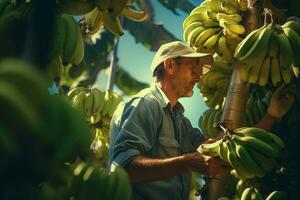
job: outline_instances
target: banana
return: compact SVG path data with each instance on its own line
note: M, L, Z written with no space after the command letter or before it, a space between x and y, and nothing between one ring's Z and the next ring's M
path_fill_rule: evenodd
M202 48L204 41L205 41L211 36L221 30L220 28L210 28L206 29L199 34L195 40L195 46L198 48Z
M217 112L215 111L217 110L214 110L210 113L207 124L208 130L207 135L208 133L209 138L215 138L216 136L216 131L213 126L214 120L215 117Z
M261 69L260 71L263 61L262 59L262 61L258 60L257 63L257 65L252 65L250 70L249 73L247 82L250 83L255 84L257 83L259 79L260 73Z
M202 22L194 22L190 24L184 29L183 35L183 39L187 42L188 42L188 37L191 32L192 31L197 27L198 27L202 26ZM204 28L203 29L204 31Z
M227 156L230 164L237 173L239 177L244 178L253 178L254 176L254 174L247 169L246 166L245 167L236 153L235 149L235 145L230 139L227 143L228 147Z
M221 1L231 5L232 6L236 9L238 10L239 9L239 5L237 0L223 0Z
M288 84L292 81L292 75L293 71L292 73L290 66L289 68L281 68L280 71L281 69L281 74L283 82L287 85Z
M220 143L219 152L219 157L225 162L229 163L228 156L227 158L227 153L229 150L228 151L228 146L227 142L229 141L222 141L224 142Z
M259 76L258 85L261 86L265 86L268 82L270 76L270 72L271 64L270 66L271 58L269 55L265 57L261 65L260 73Z
M112 102L111 100L110 104L111 102L110 109L109 108L107 112L108 116L109 116L111 117L119 104L122 100L122 98L118 95L116 93L112 92Z
M125 7L122 12L123 15L127 18L134 21L138 22L142 22L148 19L149 16L148 15L145 11L139 11L135 10L131 7L129 6L125 6Z
M101 113L102 110L105 102L104 99L105 93L96 88L93 88L91 91L94 96L94 102L93 115L96 115L97 113Z
M241 25L234 21L226 19L220 19L219 22L220 26L224 28L225 29L227 29L234 33L239 34L244 34L245 32L245 27L242 25Z
M276 164L276 160L274 158L267 156L266 156L262 153L252 148L248 148L249 153L250 153L256 162L265 172L269 172L270 171L274 168Z
M241 200L252 200L252 192L253 188L249 187L247 188L245 188L241 196Z
M66 42L66 38L67 36L65 24L63 17L60 15L59 15L55 17L54 23L54 29L52 39L52 45L51 49L49 53L49 58L50 60L56 58L58 57L56 56L63 56L63 52L64 46Z
M223 35L221 35L218 41L218 48L219 52L218 54L223 58L228 61L231 60L233 55L232 54L229 48L228 47L226 39L227 38Z
M277 56L279 52L279 48L278 44L277 39L274 32L272 32L270 39L270 43L269 47L268 54L270 57L277 57Z
M93 0L84 0L86 1L80 0L61 0L59 1L58 2L58 6L61 12L64 13L71 15L82 15L87 13L93 10L96 6L96 5Z
M278 53L280 67L283 68L289 68L294 59L293 58L293 52L292 47L290 43L288 38L287 37L284 32L283 33L275 34L275 36L276 36L279 48L279 55Z
M292 48L293 54L293 64L297 66L299 66L300 64L300 58L297 53L298 52L300 51L300 38L299 34L292 29L287 27L288 28L283 28L283 30L285 34L288 38L290 42Z
M115 191L116 187L118 183L118 177L116 172L114 171L110 173L108 177L107 186L106 186L107 188L105 194L103 194L103 199L114 199Z
M103 22L101 18L100 11L97 6L97 8L96 8L90 12L84 15L84 20L87 25L88 29L88 33L86 34L92 35L96 33L100 30L103 25Z
M78 33L75 26L74 25L74 20L76 24L76 22L74 18L70 15L64 14L60 17L62 17L63 21L65 24L65 28L66 36L65 43L63 49L63 54L62 56L63 62L69 63L71 59L74 55L76 50L77 44L77 35Z
M210 36L203 44L203 48L207 50L211 49L212 47L216 45L218 41L221 34L221 30L220 32L218 32Z
M246 59L249 64L258 65L257 63L263 59L267 53L268 46L270 38L272 32L269 26L267 26L261 30L257 39L250 48L247 53L239 58L240 61L242 61Z
M200 145L197 150L198 152L204 155L215 157L219 156L219 151L220 145L222 142L222 140L218 140L212 143L205 143Z
M70 59L70 63L75 65L79 65L83 59L84 55L84 43L82 35L81 30L78 24L75 20L72 20L73 26L74 26L74 30L73 34L76 35L76 45L75 50L73 55Z
M281 72L280 68L279 61L278 57L272 57L270 62L271 68L271 78L272 84L276 87L280 85L281 83Z
M259 39L259 37L262 37L261 32L261 30L265 28L266 27L262 27L258 29L256 29L254 30L247 35L239 44L236 48L234 55L234 56L236 59L240 59L241 57L245 57L245 55L249 53L250 48L252 48L252 47Z
M119 36L123 35L123 29L121 25L120 20L118 17L114 17L106 10L99 12L100 16L103 21L103 24L109 31L117 36Z
M216 17L218 13L211 11L207 11L207 15L212 21L216 21L217 22L218 21L217 17Z
M88 88L82 87L76 87L72 88L72 89L68 91L67 95L70 102L74 97L75 95L79 94L79 92L83 91L87 92L88 90Z
M276 190L272 192L267 196L266 200L280 200L287 199L287 196L285 192L284 191Z
M47 73L50 77L51 79L56 81L61 79L62 74L63 76L64 68L61 56L57 56L57 57L53 59L50 63L46 65Z
M209 28L220 27L218 22L213 20L207 19L209 20L206 20L202 22L202 26L206 27L204 28Z
M221 4L221 8L224 13L229 14L234 14L238 13L238 11L235 7L228 3L223 1Z
M216 15L216 19L219 21L222 19L233 21L238 23L242 21L242 16L238 14L229 14L221 13L217 13Z
M206 20L207 20L208 17L204 14L202 12L200 13L201 12L197 12L195 13L191 13L183 22L183 29L186 29L188 25L189 25L194 22L202 22Z
M263 153L264 155L272 157L276 157L280 154L279 153L278 149L274 148L270 145L261 140L260 139L249 136L244 136L242 137L235 135L236 140L238 140L242 145L246 145L246 146L254 149L258 151Z
M202 5L206 5L209 9L210 11L217 12L221 12L222 10L221 3L223 3L219 0L207 0L203 2Z
M248 1L246 0L237 0L239 5L239 10L244 12L248 10Z
M110 4L110 1L112 0L94 0L94 1L96 5L99 9L100 10L105 10L109 8Z
M237 156L238 156L242 163L248 171L254 173L252 174L258 177L262 177L265 175L265 171L260 167L249 153L247 149L236 140L233 138L232 140L235 144L235 148Z
M195 28L188 34L187 41L190 46L193 47L195 46L196 39L199 35L199 34L205 30L206 30L206 28L202 26L199 26Z
M202 129L201 129L203 133L203 134L208 135L207 132L208 134L208 127L207 129L208 123L207 124L210 113L214 110L210 109L209 109L207 110L202 114L203 118L201 125Z
M117 18L122 12L127 4L127 0L111 0L108 9L107 9L112 17L113 18Z
M90 91L86 94L85 103L84 101L84 106L86 121L90 122L94 120L91 119L93 115L93 111L95 104L94 104L95 102L93 93Z
M289 28L293 29L296 33L300 34L300 22L293 20L289 21L288 21L280 27L285 28Z
M73 97L72 102L72 107L73 107L77 109L82 113L85 113L84 102L85 104L86 93L88 92L82 91L78 93L78 94Z

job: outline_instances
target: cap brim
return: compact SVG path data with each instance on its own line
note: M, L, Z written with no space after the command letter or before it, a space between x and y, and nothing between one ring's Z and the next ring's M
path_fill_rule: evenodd
M200 57L213 56L209 53L198 53L194 52L196 53L191 53L183 55L180 55L180 57Z

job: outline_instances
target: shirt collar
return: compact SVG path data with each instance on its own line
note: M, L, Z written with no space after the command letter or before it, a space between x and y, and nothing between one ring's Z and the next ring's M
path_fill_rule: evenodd
M159 102L163 108L168 107L172 108L171 107L171 106L170 102L168 98L163 91L157 84L153 83L151 85L151 89L154 91L155 95L159 101ZM175 105L172 110L177 110L181 113L184 113L184 108L180 102L178 100L177 103Z

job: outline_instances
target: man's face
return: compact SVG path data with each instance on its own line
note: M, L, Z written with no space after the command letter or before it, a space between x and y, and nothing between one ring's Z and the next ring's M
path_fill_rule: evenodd
M173 62L174 66L175 64L175 71L173 75L172 76L172 83L173 87L176 92L178 97L189 97L193 95L193 87L194 87L196 83L198 83L200 78L203 74L206 68L205 66L213 64L212 63L212 59L208 56L206 57L201 58L200 62L198 62L198 58L180 58L176 63L174 59Z

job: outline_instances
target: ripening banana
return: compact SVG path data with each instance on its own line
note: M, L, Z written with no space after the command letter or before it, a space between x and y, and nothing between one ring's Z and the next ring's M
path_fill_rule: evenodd
M221 30L220 32L218 32L209 37L203 44L203 48L206 50L208 50L215 46L217 43L221 34Z
M248 0L237 0L239 5L239 9L242 11L247 11L248 9Z
M206 30L206 28L202 26L199 26L195 28L188 34L187 41L190 46L193 47L195 46L196 39L199 35L201 33L205 30Z
M208 9L207 14L207 16L213 21L217 22L218 20L216 16L218 14L216 12L210 11Z
M199 34L195 40L195 45L197 48L201 48L202 50L203 44L209 37L218 32L222 29L218 28L209 28L207 29L206 29Z
M196 28L202 26L202 22L194 22L190 24L184 29L183 35L183 39L187 42L188 42L188 37L191 32Z
M232 53L229 48L227 44L227 40L225 36L223 35L221 35L218 41L218 54L223 58L228 61L231 60L232 60L232 55L233 57Z
M280 85L281 83L281 72L279 62L279 58L277 57L272 57L270 62L271 68L271 78L272 84L276 87Z
M234 21L226 19L220 19L219 22L221 27L224 27L222 28L227 29L234 33L239 34L244 34L245 32L245 27L242 25L241 25Z
M148 19L149 16L148 15L145 11L139 11L135 10L131 7L129 6L125 6L125 7L122 12L123 15L127 18L134 21L141 22L142 22Z
M229 14L221 13L217 13L216 16L217 20L220 21L222 19L230 20L238 23L242 21L242 16L238 14Z
M189 25L194 22L200 22L198 21L202 22L208 19L208 17L206 16L207 15L201 12L195 12L197 13L192 13L184 20L183 25L183 29L184 29Z
M237 9L229 3L223 1L221 4L221 8L224 13L229 14L235 14L239 12L239 10Z
M202 154L215 157L219 156L219 151L220 145L222 142L222 140L218 140L212 143L206 143L202 144L198 147L197 151Z
M219 24L219 22L212 20L208 19L210 20L206 20L202 22L202 26L206 27L204 28L209 28L220 27Z
M261 65L260 73L259 76L258 85L260 86L264 86L268 83L270 75L270 71L271 65L270 66L271 58L269 55L265 57Z
M104 10L99 12L101 18L103 22L103 24L109 31L117 36L119 36L123 34L123 29L121 25L120 19L118 17L114 17L106 10Z

